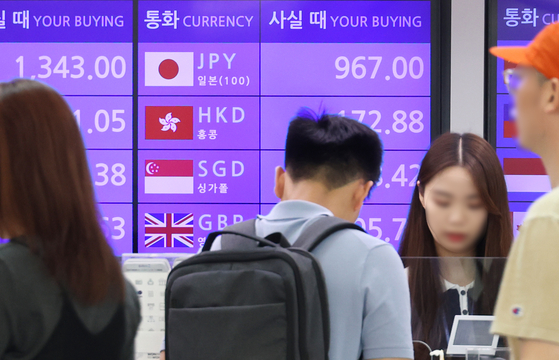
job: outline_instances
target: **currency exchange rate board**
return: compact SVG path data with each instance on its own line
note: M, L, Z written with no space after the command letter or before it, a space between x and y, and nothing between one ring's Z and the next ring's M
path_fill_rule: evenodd
M385 149L382 179L363 208L358 223L373 235L398 247L421 160L430 144L431 114L431 1L139 1L0 1L0 81L18 78L34 79L50 85L63 95L73 111L86 145L91 174L108 238L117 255L129 252L199 252L208 233L267 212L279 201L274 194L274 168L283 165L285 139L289 122L301 107L348 116L371 127L381 136Z

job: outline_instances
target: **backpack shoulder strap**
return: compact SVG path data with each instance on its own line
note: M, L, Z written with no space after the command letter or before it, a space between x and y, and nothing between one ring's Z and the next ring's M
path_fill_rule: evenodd
M310 252L316 248L321 242L336 232L347 229L352 229L365 232L361 227L355 224L333 216L324 216L314 222L304 230L297 240L292 246L304 249Z
M230 234L225 234L221 236L221 250L247 250L258 247L258 243L250 239L238 235ZM234 224L225 228L224 231L230 231L239 233L254 237L256 237L256 229L255 227L256 219L252 219L246 221Z

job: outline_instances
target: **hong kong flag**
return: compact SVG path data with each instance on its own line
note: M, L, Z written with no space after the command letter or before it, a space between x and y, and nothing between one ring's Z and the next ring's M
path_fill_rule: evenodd
M193 140L193 106L145 106L145 140Z

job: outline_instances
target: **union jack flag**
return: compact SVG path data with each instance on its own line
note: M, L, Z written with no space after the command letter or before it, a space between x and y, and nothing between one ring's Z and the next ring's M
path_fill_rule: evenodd
M179 247L194 248L193 233L193 221L194 217L192 213L145 213L145 247Z

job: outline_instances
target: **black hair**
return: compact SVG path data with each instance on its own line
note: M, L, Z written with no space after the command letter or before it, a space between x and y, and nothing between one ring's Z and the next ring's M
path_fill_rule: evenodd
M382 143L377 133L367 126L355 120L338 115L324 114L319 116L309 108L302 108L290 123L286 142L285 161L286 170L294 182L311 179L320 181L330 189L336 189L358 179L377 183L380 177L383 151Z

